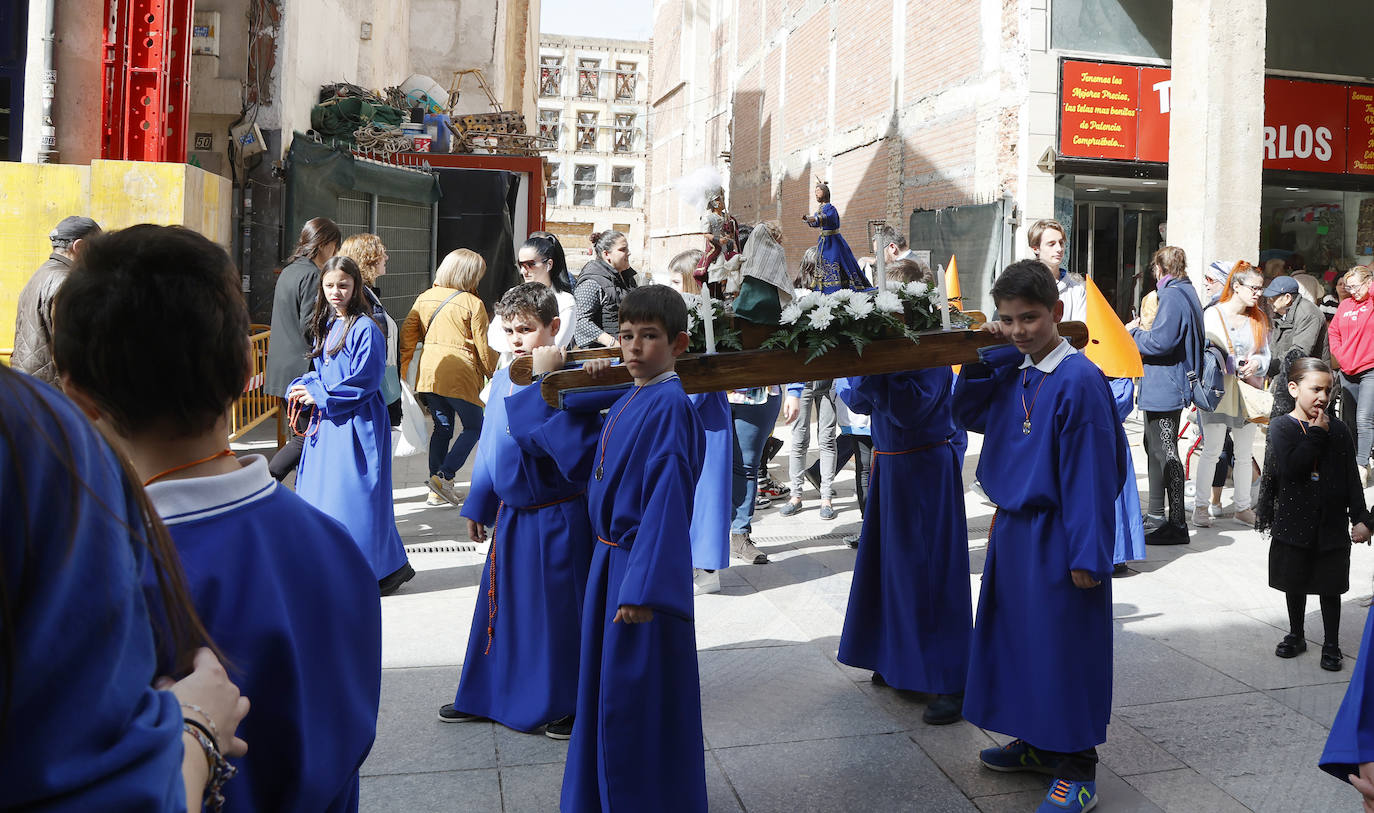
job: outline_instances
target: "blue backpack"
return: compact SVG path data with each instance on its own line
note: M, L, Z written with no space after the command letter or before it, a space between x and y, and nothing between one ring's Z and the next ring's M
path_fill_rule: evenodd
M1217 407L1225 391L1225 375L1227 367L1227 354L1213 342L1208 341L1203 349L1199 369L1188 371L1188 380L1190 385L1192 402L1200 411L1211 412Z

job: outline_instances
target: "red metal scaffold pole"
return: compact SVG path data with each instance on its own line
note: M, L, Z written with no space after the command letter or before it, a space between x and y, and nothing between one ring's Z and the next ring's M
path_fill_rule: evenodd
M192 0L106 0L103 41L103 71L102 154L103 158L181 163L186 160L189 101L189 78Z

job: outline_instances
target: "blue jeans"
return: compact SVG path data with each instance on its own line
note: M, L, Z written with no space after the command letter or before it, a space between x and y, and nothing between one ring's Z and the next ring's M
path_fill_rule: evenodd
M479 438L484 415L483 407L466 400L424 393L424 400L431 413L434 424L429 446L428 460L430 473L440 475L450 480L464 464ZM461 432L449 448L455 426L455 415L461 426Z
M1341 372L1340 377L1342 386L1341 407L1341 417L1356 439L1356 450L1355 459L1358 466L1369 466L1371 445L1374 444L1374 370L1366 370L1352 375Z
M731 404L735 438L733 455L732 488L731 492L733 511L730 533L748 533L751 529L757 491L757 474L766 441L770 437L780 411L782 400L782 395L772 395L764 404Z

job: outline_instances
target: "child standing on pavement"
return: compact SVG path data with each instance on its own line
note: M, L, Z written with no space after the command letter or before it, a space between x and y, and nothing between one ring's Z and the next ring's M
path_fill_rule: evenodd
M1353 438L1345 424L1328 416L1333 380L1329 367L1317 358L1302 358L1290 364L1287 388L1297 403L1292 411L1271 422L1262 481L1256 528L1270 531L1269 586L1285 593L1291 630L1276 647L1276 656L1291 659L1305 651L1304 620L1307 594L1319 595L1325 637L1319 666L1327 671L1339 671L1343 666L1339 644L1340 596L1349 590L1351 543L1370 540L1370 519L1358 473Z
M1105 741L1111 705L1112 649L1111 576L1116 497L1126 476L1125 439L1107 383L1099 369L1057 334L1056 324L1064 312L1055 287L1038 260L1013 263L998 278L991 292L1000 317L983 328L1012 342L980 352L981 363L964 366L954 396L955 423L986 437L977 475L989 498L999 506L991 531L973 635L963 715L974 725L1017 737L1009 745L982 750L980 760L991 770L1044 772L1056 777L1039 813L1080 812L1096 806L1096 746Z
M513 437L505 401L525 389L512 383L508 366L495 372L472 472L471 489L461 508L472 542L485 542L485 526L494 528L471 625L459 686L454 701L438 710L441 722L489 719L527 733L543 725L550 739L569 739L576 707L580 618L593 542L586 509L585 484L568 480L550 459L524 452ZM550 287L530 281L508 290L495 307L504 343L517 358L556 344L561 324L558 298Z
M565 813L589 811L705 811L707 807L699 680L695 642L690 527L697 476L703 464L705 443L701 422L674 371L675 359L687 348L687 309L678 291L652 284L629 291L619 306L619 339L623 361L636 385L613 402L604 419L596 409L552 411L535 386L514 395L506 403L516 441L528 451L550 456L569 479L585 479L592 529L597 538L583 607L577 717L565 769L560 808ZM536 348L533 371L540 376L563 367L563 353L555 348ZM609 360L598 358L583 367L595 375L609 367Z

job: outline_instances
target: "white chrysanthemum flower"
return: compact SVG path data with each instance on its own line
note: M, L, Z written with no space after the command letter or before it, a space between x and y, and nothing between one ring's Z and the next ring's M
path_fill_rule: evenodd
M922 281L913 281L905 284L905 292L912 296L921 297L926 295L931 291L931 287L926 283Z
M886 290L897 292L905 292L905 284L898 280L892 279L885 280L884 286Z
M799 302L799 306L803 311L820 306L825 300L824 295L818 292L811 292L802 297Z
M781 311L780 318L780 323L787 325L795 324L802 315L802 310L798 303L795 302L788 305Z
M855 292L850 289L844 288L840 288L828 295L829 299L835 302L843 303L848 301L854 296Z
M823 330L829 327L833 320L833 311L829 305L824 305L815 309L811 312L809 322L811 327L819 330Z
M856 296L851 299L844 308L853 318L862 320L874 312L875 307L872 299L867 296Z
M874 298L874 305L877 310L887 313L900 313L904 312L904 306L897 294L890 291L884 291L877 294Z
M687 315L687 329L689 333L695 331L698 321L695 315L695 312L689 311Z

